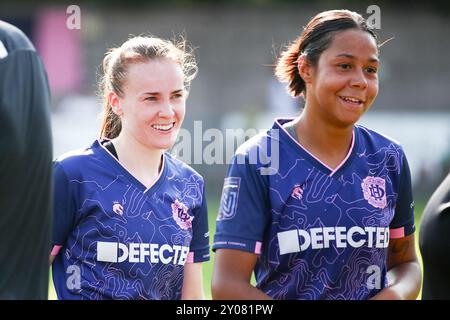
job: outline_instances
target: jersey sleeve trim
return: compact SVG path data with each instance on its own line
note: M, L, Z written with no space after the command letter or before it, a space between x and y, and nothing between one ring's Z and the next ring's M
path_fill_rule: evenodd
M252 253L257 254L261 254L262 242L253 240L239 238L237 237L232 237L226 236L228 237L216 237L212 247L212 250L215 252L216 249L235 249Z
M187 257L186 263L196 263L209 261L210 259L209 247L206 248L193 251L190 251Z
M415 226L413 225L408 225L403 227L397 228L391 228L389 231L389 235L390 239L396 239L405 237L415 232Z
M389 233L390 235L390 239L394 239L403 238L405 235L405 228L403 227L400 228L390 229Z
M62 245L54 245L52 250L50 254L52 256L57 256L60 251L62 247Z

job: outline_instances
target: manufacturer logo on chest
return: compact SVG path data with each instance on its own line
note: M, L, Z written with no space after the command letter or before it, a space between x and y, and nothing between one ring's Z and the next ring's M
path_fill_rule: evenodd
M292 198L299 200L301 200L303 196L303 193L304 185L296 184L293 189L291 195Z
M112 208L114 213L115 213L121 216L123 215L123 207L120 203L115 201L113 204Z

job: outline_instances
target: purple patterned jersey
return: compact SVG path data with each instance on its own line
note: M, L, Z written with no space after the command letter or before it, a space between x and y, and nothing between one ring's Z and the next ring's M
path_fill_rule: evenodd
M255 274L258 288L275 299L368 299L387 286L387 270L386 261L389 239L404 237L414 232L414 214L409 167L402 149L397 143L373 131L358 125L354 125L352 145L347 156L337 168L331 169L302 147L282 126L293 119L277 119L270 130L254 137L238 148L225 180L219 212L213 250L224 248L241 250L258 254Z
M148 189L125 169L106 148L97 140L89 148L63 155L54 162L54 225L53 244L61 247L53 265L53 277L58 298L63 299L180 299L183 280L183 270L186 263L209 261L209 240L206 203L203 178L187 165L165 153L161 172L157 181Z

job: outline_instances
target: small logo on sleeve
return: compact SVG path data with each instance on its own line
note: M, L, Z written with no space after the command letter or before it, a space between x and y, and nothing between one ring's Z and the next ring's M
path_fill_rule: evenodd
M386 190L385 181L383 178L368 176L363 181L361 184L364 197L368 202L370 204L376 208L382 209L386 207L387 202L386 197Z
M186 230L191 229L192 227L192 221L194 217L189 215L188 210L188 208L182 203L176 199L171 205L173 217L174 219L180 227L181 229Z
M224 183L220 205L219 213L216 221L232 219L236 215L236 211L238 202L239 190L241 178L239 177L229 177L224 180Z

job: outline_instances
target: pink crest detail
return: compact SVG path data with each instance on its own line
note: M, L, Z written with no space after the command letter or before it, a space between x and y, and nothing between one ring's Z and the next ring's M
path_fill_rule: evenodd
M386 196L386 191L385 180L382 178L370 176L367 176L361 184L364 197L368 202L368 203L377 208L381 209L385 208L387 203Z
M174 219L180 227L181 229L186 230L191 229L192 227L192 223L193 217L189 215L187 207L176 199L171 205L173 217Z
M297 184L298 185L295 185L293 190L291 194L291 198L292 197L296 199L301 200L303 196L303 190L301 186Z

